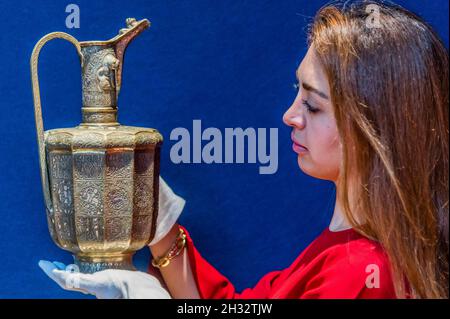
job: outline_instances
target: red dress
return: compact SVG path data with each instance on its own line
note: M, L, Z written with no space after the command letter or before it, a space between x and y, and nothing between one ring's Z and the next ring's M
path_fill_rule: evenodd
M259 282L252 288L245 289L241 292L237 293L232 283L202 257L195 247L187 230L183 227L187 235L187 250L192 270L201 298L208 299L241 299L292 298L296 299L301 298L395 298L395 294L391 276L389 260L379 243L371 240L351 229L337 232L333 232L326 228L296 259L288 268L270 272L261 278Z

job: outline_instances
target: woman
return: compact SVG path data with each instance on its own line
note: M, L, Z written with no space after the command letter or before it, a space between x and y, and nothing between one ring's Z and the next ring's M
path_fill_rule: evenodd
M179 298L448 298L448 52L435 32L420 18L400 7L378 3L363 2L345 6L327 5L318 12L309 30L308 51L297 71L299 93L282 119L292 130L293 147L300 169L313 177L333 181L336 186L336 202L331 223L301 254L287 269L266 274L254 287L237 294L232 284L199 255L187 230L175 223L185 203L171 191L161 179L160 221L158 225L158 235L149 246L155 261L148 271L154 274L157 266L171 296ZM152 274L115 270L108 270L91 275L79 275L80 290L100 297L170 297ZM58 263L40 262L41 268L64 288L73 274L59 270L65 266ZM172 246L171 256L164 259Z

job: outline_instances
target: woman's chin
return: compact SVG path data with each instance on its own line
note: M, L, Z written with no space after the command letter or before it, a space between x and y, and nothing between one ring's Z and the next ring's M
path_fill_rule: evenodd
M298 165L301 171L307 175L318 179L333 181L332 175L333 176L335 175L333 174L329 174L330 172L326 170L318 170L316 165L315 164L311 162L310 158L307 158L303 155L299 155L297 158Z
M309 163L307 159L305 159L304 155L298 155L297 160L298 165L301 171L306 174L309 175L314 176L312 175L313 171L311 171L310 163Z
M318 179L322 179L327 181L336 182L337 178L336 178L339 174L339 170L337 169L317 169L317 165L313 164L310 159L304 157L299 155L297 158L298 167L300 167L300 170L307 175Z

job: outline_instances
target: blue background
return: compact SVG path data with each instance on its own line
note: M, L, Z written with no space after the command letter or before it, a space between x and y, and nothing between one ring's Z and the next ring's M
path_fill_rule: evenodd
M2 2L0 13L1 76L0 81L0 147L2 154L0 158L0 240L2 260L0 264L0 298L90 298L77 293L63 291L43 274L37 265L39 259L59 260L68 263L72 261L70 254L61 250L51 241L47 228L40 180L29 66L29 58L34 45L44 34L54 31L68 32L80 40L105 40L113 37L123 25L126 17L148 18L153 25L131 44L126 53L122 89L119 100L119 121L123 124L158 128L165 138L161 159L161 174L175 191L186 199L187 205L179 221L189 230L201 254L233 282L238 291L254 285L266 272L287 267L302 250L328 225L334 203L334 186L329 182L314 179L303 174L297 166L296 154L291 151L290 129L282 124L282 115L294 98L295 70L306 51L305 30L313 15L326 1L287 0L279 1L208 1L204 0L186 1L75 1L81 11L81 29L67 29L65 25L67 1L16 1ZM223 132L225 127L279 128L279 169L274 175L258 175L258 164L172 164L169 155L170 147L176 142L168 140L171 130L177 127L184 127L192 131L192 119L202 119L202 128L217 127ZM81 100L80 67L74 48L67 41L52 41L42 50L39 66L45 129L79 125ZM434 26L448 46L448 1L405 1L398 3L421 15ZM145 270L149 257L148 249L142 249L134 259L140 269Z

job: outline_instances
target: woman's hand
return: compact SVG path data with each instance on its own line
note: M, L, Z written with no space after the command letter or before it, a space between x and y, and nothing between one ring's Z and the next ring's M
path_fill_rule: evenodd
M42 270L62 288L66 290L84 292L82 293L95 295L99 299L170 299L171 297L168 291L164 288L156 277L144 272L113 269L104 270L91 274L86 274L70 271L63 263L44 261L42 260L38 263Z

